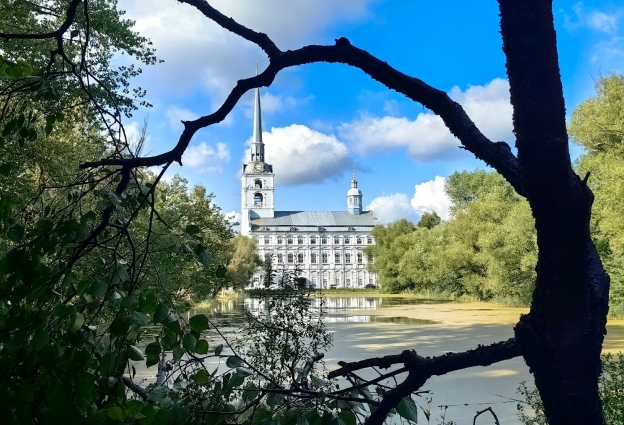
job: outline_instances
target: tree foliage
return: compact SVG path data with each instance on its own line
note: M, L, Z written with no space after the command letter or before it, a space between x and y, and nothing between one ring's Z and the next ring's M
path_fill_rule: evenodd
M570 124L570 134L574 142L582 146L586 151L579 160L577 166L581 175L589 174L588 183L595 195L592 220L592 237L595 242L611 278L610 304L612 314L624 314L624 217L622 213L624 209L624 76L614 74L602 78L597 82L595 95L581 103L573 112Z
M536 252L534 225L528 204L518 196L504 179L495 173L479 170L472 172L456 172L449 177L446 184L446 191L452 201L451 218L442 224L433 214L424 215L417 227L404 220L383 227L379 226L374 229L377 245L368 249L374 260L369 266L373 272L379 273L382 289L389 292L412 291L428 291L457 295L468 295L486 300L495 298L515 302L527 303L531 296L535 277L534 268ZM421 225L423 221L427 223L440 223Z

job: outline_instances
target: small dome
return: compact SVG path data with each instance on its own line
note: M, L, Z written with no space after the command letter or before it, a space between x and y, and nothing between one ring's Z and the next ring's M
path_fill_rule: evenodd
M362 196L362 191L355 187L353 187L347 192L347 196Z

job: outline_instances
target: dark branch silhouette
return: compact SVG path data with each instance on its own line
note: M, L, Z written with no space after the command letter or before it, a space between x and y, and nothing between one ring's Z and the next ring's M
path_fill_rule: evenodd
M385 86L398 92L415 101L420 103L441 117L453 135L459 139L465 149L494 168L505 177L519 194L524 194L518 173L518 163L509 146L503 142L492 142L483 135L459 104L454 101L443 91L434 88L417 78L406 75L366 51L353 46L346 37L337 39L335 45L329 46L309 45L296 50L283 52L264 34L255 32L222 15L203 0L177 0L198 8L206 16L230 31L256 44L266 52L270 61L269 66L259 75L251 78L240 80L217 111L192 121L184 121L184 130L174 148L166 153L149 157L121 159L108 159L82 164L82 168L95 167L105 165L120 165L126 167L156 166L175 161L181 163L182 156L195 133L202 128L221 122L232 110L245 92L256 87L269 86L280 71L288 67L319 62L340 63L358 68Z

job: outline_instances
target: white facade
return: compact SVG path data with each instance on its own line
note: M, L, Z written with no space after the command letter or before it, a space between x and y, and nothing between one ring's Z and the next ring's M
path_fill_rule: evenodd
M243 165L242 176L241 234L257 238L259 257L272 256L274 263L274 269L278 271L293 271L297 268L300 272L299 277L305 278L308 284L317 288L363 288L367 285L378 285L377 276L367 270L368 259L363 249L375 243L371 233L376 221L373 211L362 211L362 192L357 187L357 181L354 175L347 193L347 211L275 211L274 196L274 175L272 165L264 163L264 146L262 139L259 90L255 89L254 134L251 147L251 161ZM262 287L263 283L259 274L250 281L250 287Z

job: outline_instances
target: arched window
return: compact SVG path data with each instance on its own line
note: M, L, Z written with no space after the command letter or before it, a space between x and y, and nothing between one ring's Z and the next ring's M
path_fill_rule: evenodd
M263 195L260 193L256 193L254 196L254 206L262 206L263 202Z
M262 181L260 180L255 180L254 183L255 188L257 189L261 189L262 187Z

